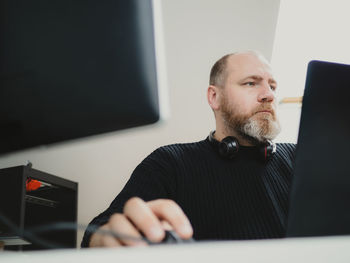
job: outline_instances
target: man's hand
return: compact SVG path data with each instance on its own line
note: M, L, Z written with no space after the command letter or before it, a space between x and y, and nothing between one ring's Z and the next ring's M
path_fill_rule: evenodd
M141 231L147 239L153 242L160 242L165 236L164 228L168 230L173 229L182 239L188 239L192 237L193 231L189 221L182 210L174 201L165 199L160 199L148 202L144 202L141 198L134 197L127 201L124 207L123 214L116 214L112 215L108 223L100 227L101 230L108 230L116 232L118 234L139 238L140 242L134 239L121 238L117 239L112 236L98 233L94 233L91 237L89 245L91 247L102 247L131 246L140 246L148 244L141 240L142 236Z

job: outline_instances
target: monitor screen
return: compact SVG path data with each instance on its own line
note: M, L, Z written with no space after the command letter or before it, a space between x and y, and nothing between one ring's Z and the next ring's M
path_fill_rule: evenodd
M111 0L1 0L0 6L0 154L6 153L35 146L48 144L153 123L159 119L159 107L152 5L152 0L129 0L125 1Z

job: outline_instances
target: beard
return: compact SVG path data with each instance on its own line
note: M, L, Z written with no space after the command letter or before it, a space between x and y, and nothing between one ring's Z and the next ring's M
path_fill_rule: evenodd
M271 103L266 102L262 104L256 108L249 114L241 114L238 108L230 106L226 98L223 98L221 105L221 113L224 121L225 127L228 133L229 134L233 132L252 143L254 145L265 143L270 140L273 140L280 133L281 129L280 124L275 112L272 107ZM265 110L272 112L270 113L257 113Z

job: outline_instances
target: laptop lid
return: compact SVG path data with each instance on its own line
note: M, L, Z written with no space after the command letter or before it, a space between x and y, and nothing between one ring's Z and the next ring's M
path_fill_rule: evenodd
M308 66L305 90L304 94L294 172L294 180L292 185L287 233L287 237L316 236L350 234L350 65L339 64L320 61L311 61Z

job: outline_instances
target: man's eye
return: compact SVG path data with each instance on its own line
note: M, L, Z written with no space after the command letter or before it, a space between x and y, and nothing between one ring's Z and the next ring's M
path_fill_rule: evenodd
M276 90L276 86L271 85L271 87L270 85L271 90L275 91Z
M255 86L255 82L248 82L244 83L244 85L249 86Z

